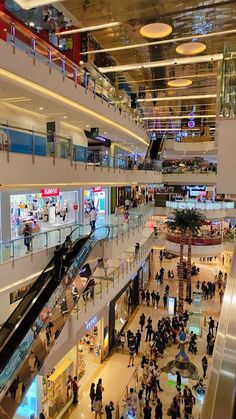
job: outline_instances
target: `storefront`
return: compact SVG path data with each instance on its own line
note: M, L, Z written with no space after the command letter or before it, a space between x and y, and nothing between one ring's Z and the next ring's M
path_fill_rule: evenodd
M33 233L37 233L41 231L46 231L54 226L55 227L70 223L78 222L78 212L79 208L78 203L78 191L61 191L57 188L49 188L45 189L41 189L39 192L24 194L18 194L10 195L11 230L12 237L19 237L23 232L24 227L26 223L30 224Z
M151 276L150 265L150 255L149 255L142 265L138 272L139 280L139 290L142 289L146 289Z
M127 186L123 187L118 187L117 190L117 205L119 206L123 206L127 197L130 201L131 197L131 186Z
M142 269L140 267L139 271L134 274L130 281L110 303L109 316L109 351L113 347L119 334L127 323L132 313L139 303L139 284L141 272Z
M77 342L53 368L44 376L38 375L33 382L27 394L18 409L15 419L29 419L30 415L35 412L36 418L43 409L46 419L54 419L62 416L72 402L71 377L77 376L78 380L78 385L82 387L79 391L83 391L84 386L87 386L92 377L99 369L101 364L105 359L109 352L109 329L108 325L109 319L109 307L106 305L103 309L85 323L83 328L77 331L76 338ZM67 341L64 346L67 347Z
M95 187L94 187L90 189L85 189L83 190L84 210L85 219L88 218L89 213L92 207L94 206L96 210L98 215L104 215L109 213L109 206L110 201L109 196L109 188Z

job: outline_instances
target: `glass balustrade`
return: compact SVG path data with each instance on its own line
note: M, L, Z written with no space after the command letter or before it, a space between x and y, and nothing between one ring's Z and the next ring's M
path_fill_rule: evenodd
M112 85L110 80L103 74L99 72L98 68L94 65L87 63L83 65L77 65L50 44L40 38L36 32L34 33L18 21L13 22L13 18L9 16L2 11L0 19L0 22L5 32L5 41L11 45L14 53L16 49L24 51L28 56L32 57L33 64L36 60L42 62L50 71L53 69L61 73L63 78L68 78L74 82L76 87L79 83L86 91L90 91L95 97L99 97L101 101L107 102L108 106L112 106L131 120L135 124L144 127L142 119L142 111L137 103L137 109L131 109L130 102L130 97L124 90L118 90Z
M51 248L63 243L68 235L76 228L76 235L83 236L89 234L91 230L90 224L74 224L67 226L63 226L59 228L50 230L46 232L42 232L31 235L31 249L30 253L33 254L42 250ZM143 224L148 216L152 214L154 204L150 203L138 206L136 209L129 210L130 219L127 223L121 222L121 217L116 218L107 224L106 220L100 222L105 225L109 225L110 230L109 239L116 239L120 236L134 230ZM20 237L12 240L5 240L0 243L0 263L12 261L14 262L15 260L25 256L25 252L24 237ZM100 224L98 225L102 226L104 225Z

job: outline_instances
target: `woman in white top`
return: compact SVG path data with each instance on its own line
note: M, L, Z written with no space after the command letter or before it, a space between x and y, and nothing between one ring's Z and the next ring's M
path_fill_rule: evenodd
M93 403L93 407L95 414L95 419L98 418L96 417L102 418L101 411L102 413L102 401L98 399L99 398L95 395L94 401Z

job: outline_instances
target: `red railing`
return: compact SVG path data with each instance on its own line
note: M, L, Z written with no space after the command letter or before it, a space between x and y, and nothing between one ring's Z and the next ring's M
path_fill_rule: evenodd
M209 246L222 244L223 241L221 236L213 237L209 236L207 237L192 237L192 245L195 246ZM180 242L180 235L181 234L168 232L166 238L168 241L179 244ZM186 237L184 237L184 245L187 245L188 243L188 238Z

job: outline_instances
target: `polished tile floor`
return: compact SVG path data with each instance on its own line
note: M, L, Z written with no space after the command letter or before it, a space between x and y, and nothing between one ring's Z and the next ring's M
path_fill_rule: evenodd
M116 406L119 401L119 414L122 415L122 408L125 404L126 386L132 387L134 383L133 375L136 367L127 368L128 360L128 355L126 347L124 351L120 350L111 355L103 364L95 366L92 361L81 382L81 386L79 392L79 403L75 408L68 411L62 418L76 419L83 418L89 419L95 417L90 408L89 390L92 382L97 382L99 378L102 378L104 387L103 400L104 405L112 400ZM146 317L151 316L154 324L162 317L168 315L163 306L162 298L167 281L167 273L168 269L174 269L176 279L176 264L178 259L174 259L171 261L164 261L165 275L163 285L157 285L154 279L154 275L159 267L159 251L154 251L152 267L152 278L149 289L159 290L161 297L159 309L143 305L139 305L126 328L136 332L139 326L138 324L141 313L144 312ZM190 359L197 367L199 372L199 376L202 376L201 359L206 353L206 345L207 323L209 316L212 315L215 320L219 320L220 310L220 306L218 290L214 299L202 302L202 337L198 339L198 351L197 355L190 355ZM163 417L167 418L167 410L176 392L175 385L169 380L167 373L161 373L161 385L164 391L158 394L163 404ZM213 281L215 275L220 269L225 270L216 263L209 264L197 263L200 268L200 273L199 277L192 277L193 281L193 291L195 287L197 279L201 281ZM173 345L165 350L164 357L160 359L159 366L162 367L175 357L177 350L177 346ZM202 403L197 400L193 413L194 419L198 419L201 411ZM170 295L177 296L177 280L169 281L170 289ZM145 339L143 331L140 352L146 352L149 343L144 342ZM135 366L139 368L137 373L141 375L139 366L141 358L136 356L135 361ZM208 376L211 365L211 358L208 357ZM190 388L197 382L189 380L188 384ZM153 408L153 418L154 416L154 405ZM115 411L112 416L115 417ZM141 417L140 413L137 417Z

